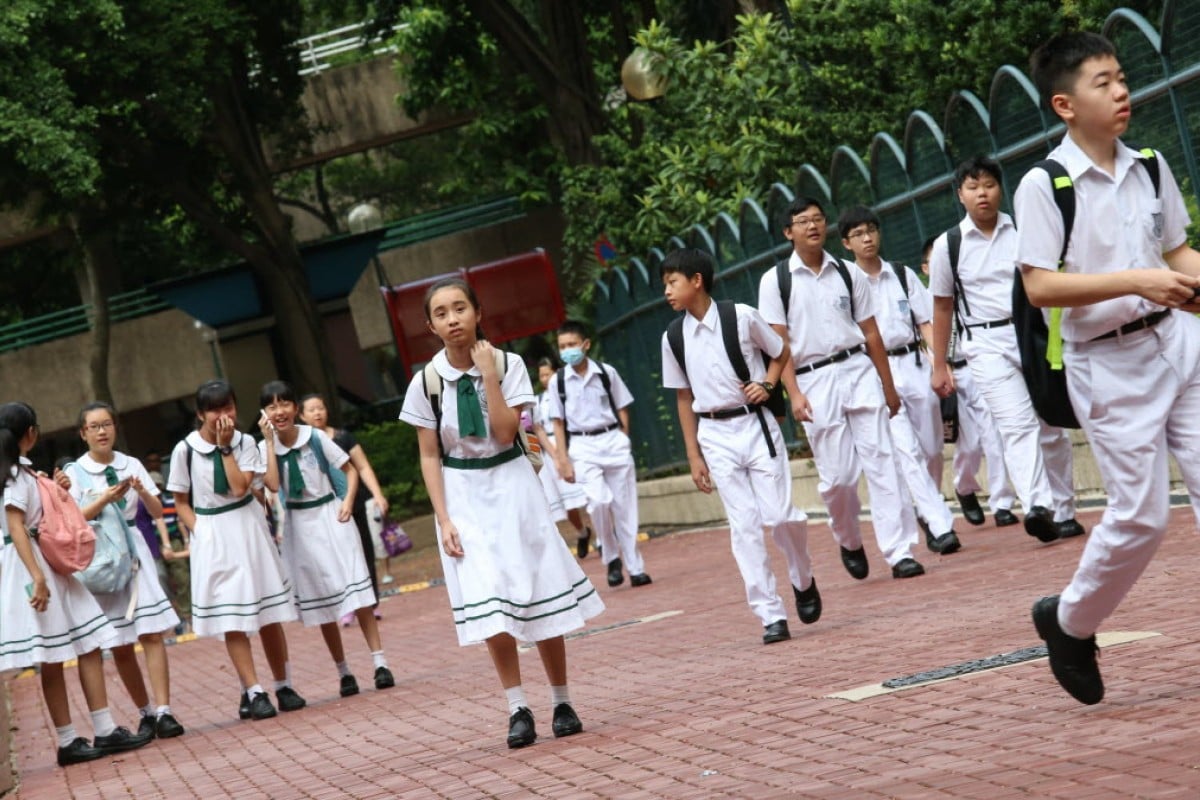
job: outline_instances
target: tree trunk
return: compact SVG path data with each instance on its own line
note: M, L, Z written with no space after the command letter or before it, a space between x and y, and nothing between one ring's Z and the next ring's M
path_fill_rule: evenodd
M89 318L92 335L89 350L88 367L91 399L115 405L109 378L110 344L110 318L108 298L115 291L119 281L119 262L116 254L115 233L112 221L106 218L101 204L88 204L71 215L70 223L81 249L81 256L76 263L77 281L88 289L83 301L90 306Z

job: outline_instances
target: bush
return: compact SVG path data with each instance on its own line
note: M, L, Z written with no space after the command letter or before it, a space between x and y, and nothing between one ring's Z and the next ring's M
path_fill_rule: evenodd
M389 421L377 424L368 424L354 432L369 459L391 508L389 515L398 519L433 513L421 474L416 430L413 426L395 421Z

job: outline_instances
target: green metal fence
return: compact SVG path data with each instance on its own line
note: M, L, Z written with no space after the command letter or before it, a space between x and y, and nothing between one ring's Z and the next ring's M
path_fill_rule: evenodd
M736 218L722 213L708 225L696 225L621 269L615 269L597 283L596 324L605 357L622 373L637 401L630 409L639 467L649 474L686 463L675 411L674 392L661 388L660 336L674 315L662 298L658 269L665 253L687 244L711 252L718 261L717 297L757 305L758 279L789 247L777 223L781 211L795 195L819 197L832 219L842 208L861 203L873 206L885 226L884 256L895 263L918 264L922 242L955 224L962 216L952 185L953 164L978 153L988 153L1001 163L1008 203L1023 173L1060 141L1065 129L1040 103L1030 79L1019 69L1007 65L995 73L986 102L969 91L960 91L949 100L940 124L928 111L914 111L907 120L902 142L883 132L871 140L867 162L844 144L834 151L827 174L806 163L798 169L794 183L768 186L763 203L742 199ZM1108 17L1102 31L1115 43L1133 93L1134 116L1126 140L1155 147L1163 153L1185 193L1200 200L1200 172L1193 143L1200 140L1200 1L1166 0L1158 30L1136 12L1119 8ZM840 252L838 238L832 234L826 247Z
M43 315L9 325L0 327L0 353L23 348L72 335L87 332L91 328L92 309L91 305L82 305ZM134 291L109 297L109 312L111 322L118 322L165 310L171 307L165 301L144 289Z

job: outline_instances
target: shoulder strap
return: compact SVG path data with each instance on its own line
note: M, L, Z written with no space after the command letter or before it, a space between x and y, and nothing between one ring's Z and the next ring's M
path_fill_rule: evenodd
M324 452L321 438L324 434L313 427L308 444L314 455L318 463L319 468L325 475L330 482L331 486L334 486L332 474L331 466Z
M960 277L958 269L962 240L961 228L956 224L946 231L946 236L949 264L951 269L954 298L954 309L958 330L965 333L967 337L971 339L971 333L964 320L964 316L971 314Z
M1160 196L1161 184L1160 166L1154 148L1144 147L1142 148L1136 148L1141 156L1139 160L1146 169L1151 179L1156 199Z
M444 446L441 439L441 424L442 418L441 397L443 386L443 381L432 361L426 363L422 373L422 381L425 394L435 415L437 436L439 451L444 457Z
M1053 159L1045 159L1035 163L1032 168L1041 168L1047 172L1050 178L1054 202L1058 208L1062 217L1064 234L1062 246L1059 258L1059 268L1062 268L1073 229L1076 207L1074 186L1071 178L1063 164Z
M672 320L667 327L666 334L668 345L681 371L687 376L687 368L685 358L685 348L683 332L683 316L679 316Z
M893 271L899 282L903 292L906 298L910 297L910 292L908 287L907 274L907 268L902 265L893 265Z
M605 363L597 361L596 363L599 370L599 374L602 385L606 393L615 422L620 423L620 419L617 406L612 392L611 383L611 379L608 373L608 367ZM565 414L565 402L564 404L564 416Z
M722 338L726 354L739 380L745 382L750 380L750 373L741 350L738 333L736 307L733 301L724 300L717 302L718 315L722 331Z
M836 267L847 287L849 300L849 306L851 321L856 323L854 304L854 296L853 281L846 263L840 258L834 257Z
M907 277L908 269L906 266L893 264L892 266L906 299L911 297L909 289ZM913 333L913 341L918 343L921 339L920 328L915 316L915 313L910 302L909 307L910 321ZM915 355L915 361L919 367L921 364L921 358L919 347Z
M792 276L786 259L776 263L775 269L784 313L785 323L789 312L791 288L792 288Z

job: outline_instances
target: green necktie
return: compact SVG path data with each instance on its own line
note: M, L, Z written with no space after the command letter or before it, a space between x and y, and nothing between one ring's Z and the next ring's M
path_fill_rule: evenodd
M104 468L104 476L108 486L115 486L120 482L117 474L112 465ZM126 506L126 501L123 497L116 502L118 508L124 510Z
M294 500L301 498L305 487L299 463L299 450L293 449L280 456L280 460L286 471L288 488L287 497Z
M478 396L471 378L464 373L457 381L457 403L459 435L464 438L471 437L486 438L487 432Z
M213 461L213 489L215 494L220 495L224 495L228 494L230 489L227 476L223 462L223 458L218 449L214 448L209 455Z

